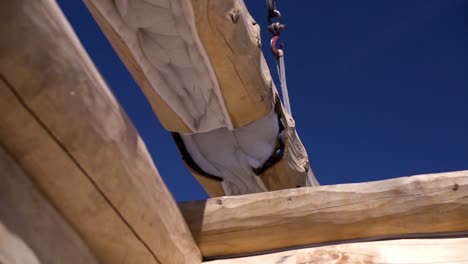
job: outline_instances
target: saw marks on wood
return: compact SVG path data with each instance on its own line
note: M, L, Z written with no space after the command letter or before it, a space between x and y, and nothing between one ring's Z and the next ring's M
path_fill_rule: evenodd
M260 49L260 29L248 12L243 1L167 0L84 0L88 7L120 56L142 89L164 127L170 131L182 133L195 132L205 132L220 128L232 129L245 126L269 114L273 108L275 89L267 66Z
M127 0L103 1L87 0L88 6L102 17L100 23L107 23L120 39L131 54L121 55L123 60L127 60L129 55L133 57L134 64L126 65L130 68L137 68L149 82L150 86L177 115L185 124L189 130L183 131L172 125L172 119L162 123L168 130L181 132L203 132L222 127L232 128L232 124L223 99L215 74L198 37L194 23L193 11L189 2L182 0L139 0L131 1ZM153 101L147 96L159 117L162 113L158 109L165 106ZM134 76L138 82L138 76Z
M141 49L144 56L141 61L147 60L150 67L146 71L153 86L189 126L194 131L205 131L220 127L232 128L229 116L225 107L215 75L199 41L193 21L193 14L190 4L182 0L160 1L162 0L142 1L116 0L115 4L119 13L125 24L135 31L139 45L131 46L131 50Z

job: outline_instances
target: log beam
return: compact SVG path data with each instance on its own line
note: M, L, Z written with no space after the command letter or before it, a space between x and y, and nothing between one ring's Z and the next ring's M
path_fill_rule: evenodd
M242 258L219 260L205 263L207 264L255 264L259 263L266 264L304 264L308 263L321 264L359 263L372 264L380 264L384 263L399 264L443 263L468 263L468 238L456 238L452 239L425 239L403 240L395 240L372 242L354 243L295 250Z
M51 0L38 1L8 0L0 3L0 110L0 143L57 209L71 223L102 263L201 263L201 255L170 193L164 184L145 146L137 132L97 71L55 2Z
M248 12L242 0L209 1L205 0L186 1L182 0L162 0L144 1L83 0L142 90L162 124L167 130L175 132L205 132L224 127L231 129L245 126L269 114L274 108L274 85L260 47L260 29Z
M429 234L468 231L468 171L424 175L373 182L307 188L301 188L238 196L215 198L204 201L183 203L179 205L205 258L243 254L336 241L390 237L392 238L411 235L424 236Z
M261 51L260 28L249 13L243 0L210 1L206 0L83 0L98 24L142 90L163 126L169 131L188 134L175 140L179 149L190 171L211 196L233 195L292 188L299 186L319 185L311 170L306 151L296 132L293 118L288 114L280 113L282 107L265 60ZM277 125L276 114L281 118L284 131L274 131ZM212 143L222 137L226 145L206 144L206 139ZM254 148L251 142L259 143ZM216 153L215 159L209 153ZM262 175L257 175L253 168Z

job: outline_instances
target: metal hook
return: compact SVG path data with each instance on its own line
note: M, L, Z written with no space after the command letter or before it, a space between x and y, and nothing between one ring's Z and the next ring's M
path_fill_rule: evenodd
M272 51L274 55L278 58L283 56L284 44L282 43L279 48L277 48L277 44L279 40L279 36L277 34L275 37L274 35L270 42Z

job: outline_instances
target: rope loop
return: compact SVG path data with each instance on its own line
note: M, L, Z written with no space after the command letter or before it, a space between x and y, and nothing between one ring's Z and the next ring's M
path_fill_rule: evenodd
M279 39L279 36L275 36L270 40L271 49L273 53L276 57L278 60L278 58L283 56L284 44L280 44L279 48L277 47Z

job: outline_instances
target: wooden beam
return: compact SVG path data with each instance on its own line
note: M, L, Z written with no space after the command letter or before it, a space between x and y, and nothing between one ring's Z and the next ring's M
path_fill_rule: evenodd
M276 90L268 67L262 53L260 28L247 9L243 0L225 0L221 1L199 0L186 1L191 3L197 32L214 70L228 111L235 127L242 127L267 115L273 109L275 100Z
M182 203L180 207L204 256L209 257L242 254L335 241L368 238L397 237L411 235L447 232L468 232L468 171L422 175L374 182L325 186L313 188L301 188L239 196L216 198L198 202Z
M228 138L233 137L233 129L241 129L271 114L274 108L282 108L267 65L261 51L260 27L249 14L243 0L210 1L206 0L154 0L150 1L140 0L84 0L84 2L145 95L163 126L169 131L189 133L214 132L206 136L215 137L219 131ZM218 168L227 165L208 160L198 165L194 162L186 163L190 170L210 196L221 196L227 194L242 194L268 190L275 190L319 184L310 170L307 154L295 130L295 124L291 116L282 114L275 110L282 117L284 129L283 136L285 143L284 151L278 148L264 153L285 153L271 160L277 161L263 171L260 178L252 172L251 165L227 161L228 166L221 171L235 171L240 175L224 175L207 171L201 164L205 163ZM235 146L222 148L230 155L241 161L259 156L250 152L238 159L238 153L244 153L246 147L239 143L240 149ZM189 155L194 155L185 149L184 143L181 139L177 144L184 160L194 160ZM208 146L196 143L202 149L217 153ZM222 183L207 174L225 179ZM275 141L261 144L275 146ZM275 139L276 135L262 135L266 137ZM264 164L268 156L260 158Z
M0 259L0 263L18 264L23 263L34 263L32 259L35 259L36 263L43 263L60 264L65 262L72 264L88 263L93 264L99 263L83 241L67 222L53 207L16 163L0 146ZM25 256L32 260L23 260Z
M248 12L242 0L207 1L203 0L184 1L178 0L169 1L165 0L138 1L83 0L144 93L163 126L169 131L178 132L206 132L222 127L237 128L247 125L269 114L274 106L274 86L266 63L260 49L260 29Z
M399 264L443 263L468 263L468 238L455 238L453 239L426 239L404 240L394 240L375 242L354 243L295 250L242 258L220 260L208 262L205 264L255 264L259 263L266 264L304 264L308 263L321 264L359 263L372 264L380 264L384 263Z
M61 143L52 138L46 127L44 127L27 111L3 80L0 84L0 109L5 112L0 118L0 141L13 156L54 205L80 234L99 259L105 263L113 263L121 261L128 257L146 263L159 263L123 218L97 186L93 180L88 178L86 172L81 170L67 151L61 147Z
M101 261L105 263L201 263L201 256L179 211L176 204L159 175L142 140L100 76L56 4L53 0L38 1L8 0L0 4L0 103L0 143L32 179L57 209L78 232Z

